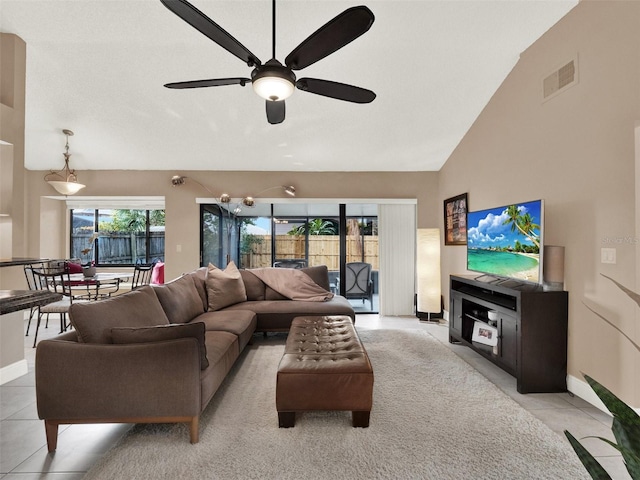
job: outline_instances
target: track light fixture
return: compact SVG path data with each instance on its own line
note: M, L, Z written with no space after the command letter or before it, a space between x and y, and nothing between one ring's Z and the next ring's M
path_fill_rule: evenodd
M253 196L246 196L240 200L232 209L231 207L232 197L226 193L222 193L219 197L203 184L193 178L179 175L174 175L171 179L171 184L175 187L184 185L187 178L201 187L216 198L218 204L222 204L226 205L225 209L229 212L238 215L242 210L242 206L250 208L255 207L255 200ZM281 186L270 187L259 192L257 196L267 191L275 189L281 189L288 195L294 197L296 196L296 188L292 185L285 186L281 184Z

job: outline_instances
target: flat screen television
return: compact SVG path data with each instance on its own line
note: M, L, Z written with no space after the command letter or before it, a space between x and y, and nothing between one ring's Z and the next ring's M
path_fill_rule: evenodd
M467 269L473 271L503 279L507 278L530 283L542 283L543 220L544 215L542 199L528 202L513 204L467 213Z

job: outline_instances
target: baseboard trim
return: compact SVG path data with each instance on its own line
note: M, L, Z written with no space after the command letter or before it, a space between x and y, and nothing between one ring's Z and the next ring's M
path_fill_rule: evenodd
M607 414L612 415L587 382L571 375L567 375L567 387L568 391L581 398ZM640 408L634 408L634 409L640 416Z
M0 386L28 373L28 364L26 358L19 361L1 368L0 369Z
M571 375L567 375L567 390L573 394L579 397L605 413L611 415L611 414L604 404L586 381ZM448 322L449 319L449 311L445 310L443 312L443 319ZM640 416L640 408L633 408Z

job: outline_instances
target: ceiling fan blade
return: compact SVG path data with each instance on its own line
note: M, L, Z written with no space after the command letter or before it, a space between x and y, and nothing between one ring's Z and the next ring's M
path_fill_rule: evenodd
M274 101L266 100L266 110L268 122L271 124L278 124L283 122L285 118L285 100L278 101Z
M369 30L375 18L370 9L365 6L358 6L347 9L320 28L294 49L285 59L285 64L293 70L300 70L322 59L348 44Z
M238 84L242 86L252 81L248 78L243 78L239 77L237 78L233 78L211 79L188 81L167 83L163 86L173 89L181 89L198 88L218 86L234 85Z
M362 104L371 102L377 97L373 91L354 86L331 81L311 78L301 78L296 83L296 87L301 90L312 93L336 99Z
M167 8L186 22L225 49L251 66L257 66L261 64L260 60L237 40L216 23L195 7L185 0L160 0Z

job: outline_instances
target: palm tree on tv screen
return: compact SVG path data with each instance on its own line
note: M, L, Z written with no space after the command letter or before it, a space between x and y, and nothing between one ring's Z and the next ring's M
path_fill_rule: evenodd
M540 226L534 223L534 219L529 213L521 214L517 205L511 205L505 210L509 218L503 222L503 225L511 224L511 231L513 232L518 231L534 243L535 246L539 248L539 240L535 232Z

